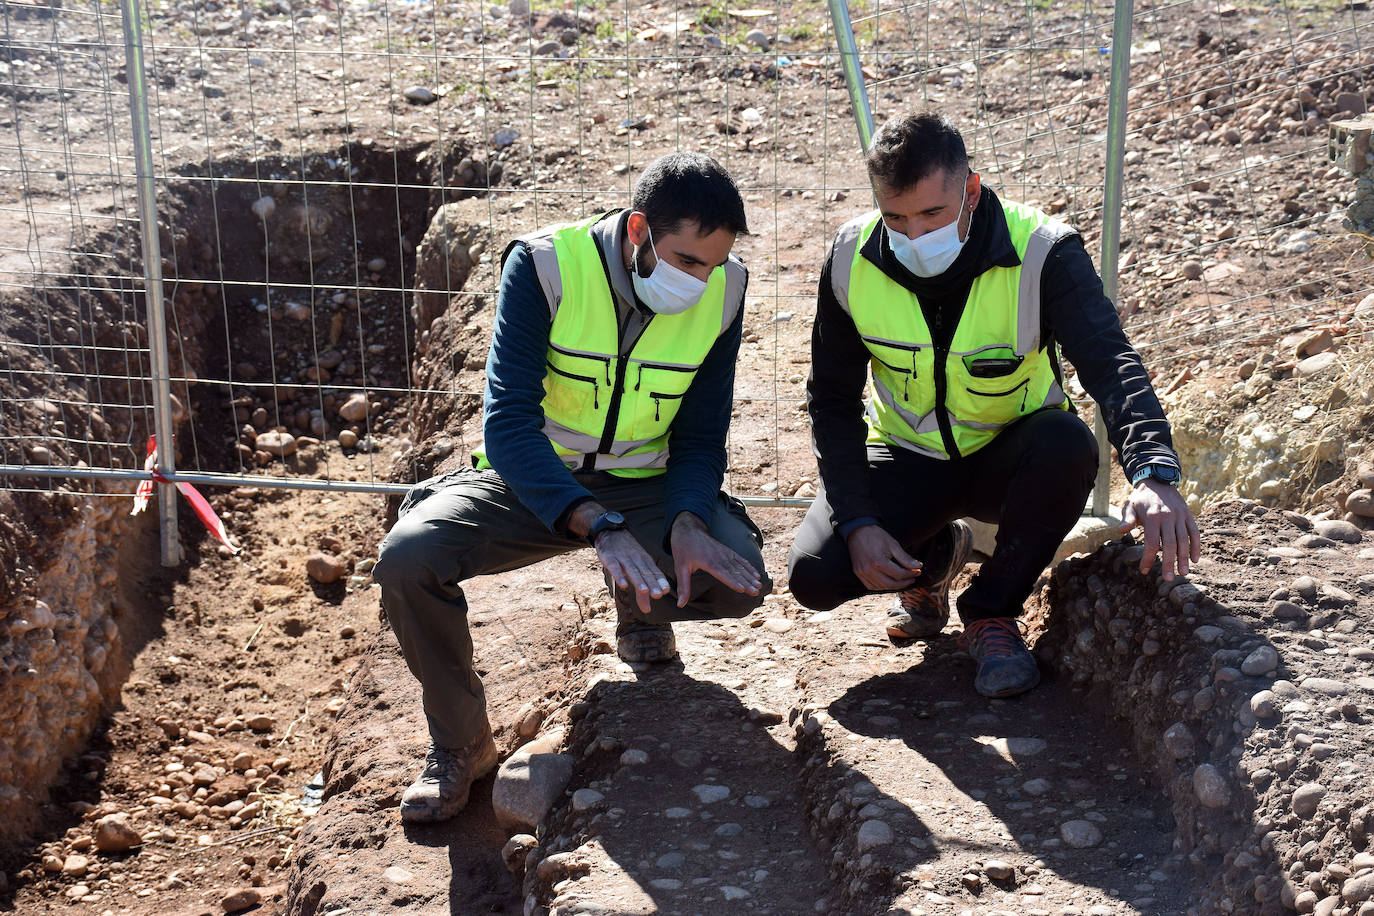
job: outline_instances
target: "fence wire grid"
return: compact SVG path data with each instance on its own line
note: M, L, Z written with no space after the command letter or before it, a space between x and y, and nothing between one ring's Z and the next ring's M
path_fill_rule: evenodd
M165 358L169 422L177 431L176 473L203 483L396 492L448 454L473 449L479 438L482 368L501 251L514 235L625 204L642 166L670 150L700 150L719 158L744 190L752 232L735 247L751 270L730 448L730 489L755 504L805 505L816 490L803 404L815 288L833 230L873 204L861 165L861 124L840 52L850 45L875 120L918 106L942 109L964 129L974 166L1000 196L1037 205L1078 227L1110 272L1107 288L1161 388L1179 376L1230 367L1294 331L1338 324L1374 285L1368 253L1344 222L1357 180L1327 154L1331 125L1368 108L1374 31L1363 0L1332 4L1182 0L1129 6L1129 73L1111 74L1118 9L1104 2L931 2L839 4L853 30L838 36L828 9L816 0L750 8L724 2L478 3L186 0L119 9L105 2L1 2L0 119L0 487L127 495L142 470L157 401L157 360ZM145 264L138 209L141 176L155 194L158 259ZM157 354L147 283L159 273L169 348ZM1123 112L1121 154L1110 149L1113 93ZM1121 180L1120 223L1104 202L1113 173ZM141 76L146 77L147 135L134 125ZM139 47L129 56L123 32L131 16L140 24Z

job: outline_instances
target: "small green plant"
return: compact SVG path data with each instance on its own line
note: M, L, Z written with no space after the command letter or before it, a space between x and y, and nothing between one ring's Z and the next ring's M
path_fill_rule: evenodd
M698 19L701 23L719 31L726 31L725 27L728 22L727 11L730 5L729 0L712 0L699 15Z

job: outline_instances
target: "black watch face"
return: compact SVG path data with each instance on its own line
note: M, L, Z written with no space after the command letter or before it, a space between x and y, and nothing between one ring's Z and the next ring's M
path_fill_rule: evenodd
M1170 484L1177 484L1181 478L1181 472L1176 468L1170 466L1156 465L1151 467L1151 476L1163 483Z

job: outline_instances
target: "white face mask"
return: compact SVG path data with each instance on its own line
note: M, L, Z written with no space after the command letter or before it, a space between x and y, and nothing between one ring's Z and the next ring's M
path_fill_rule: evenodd
M898 261L915 276L927 278L942 274L957 258L967 240L959 240L958 216L952 223L913 239L892 230L884 223L889 245ZM959 209L960 217L966 202L967 188L966 183Z
M632 255L632 283L639 298L656 314L675 315L684 312L700 301L707 287L707 281L701 280L669 264L662 258L658 256L650 229L649 243L656 259L655 267L647 278L641 276L638 269L640 246L635 246Z

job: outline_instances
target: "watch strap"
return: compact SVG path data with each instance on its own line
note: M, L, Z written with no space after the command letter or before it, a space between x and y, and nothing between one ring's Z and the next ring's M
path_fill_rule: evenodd
M622 514L609 510L596 517L589 527L586 537L587 542L590 546L595 547L597 538L606 531L617 530L623 530L628 528Z

